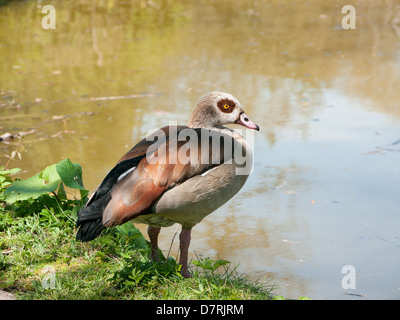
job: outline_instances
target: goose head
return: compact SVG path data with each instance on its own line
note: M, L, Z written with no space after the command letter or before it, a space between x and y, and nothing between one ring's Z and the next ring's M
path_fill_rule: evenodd
M259 126L252 121L244 112L240 103L235 97L227 93L214 91L204 96L197 102L196 106L191 115L188 126L192 128L210 128L219 127L228 124L238 124L250 129L259 130Z

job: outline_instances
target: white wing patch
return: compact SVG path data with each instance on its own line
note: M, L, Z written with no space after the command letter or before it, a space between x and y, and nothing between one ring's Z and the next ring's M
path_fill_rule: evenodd
M117 182L121 181L123 178L135 169L137 168L135 167L133 167L129 169L123 173L118 177Z

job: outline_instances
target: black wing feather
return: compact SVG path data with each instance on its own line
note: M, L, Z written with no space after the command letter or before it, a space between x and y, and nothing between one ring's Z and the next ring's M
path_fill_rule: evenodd
M119 163L109 172L96 191L84 208L80 209L76 225L79 229L76 236L76 240L85 242L95 239L105 228L102 221L103 216L103 212L108 203L111 199L110 191L122 174L131 168L136 167L146 155L142 155L135 158L124 160Z

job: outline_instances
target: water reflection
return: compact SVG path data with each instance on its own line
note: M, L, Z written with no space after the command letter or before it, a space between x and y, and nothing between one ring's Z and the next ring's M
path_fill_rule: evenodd
M0 132L37 131L24 137L21 148L22 160L13 160L12 165L24 168L23 179L66 157L83 165L85 186L92 190L126 150L149 130L165 125L170 120L185 123L196 100L207 91L216 90L231 92L245 105L246 111L263 128L256 136L256 162L253 174L241 194L194 229L192 249L202 255L218 256L240 263L239 270L257 277L274 276L284 295L291 297L306 295L316 298L344 298L340 284L342 265L354 264L359 275L358 290L370 297L399 298L399 291L393 284L398 276L398 223L399 191L398 145L400 117L399 98L399 51L400 9L394 0L382 4L372 0L357 4L357 30L341 30L342 13L336 1L196 1L53 1L48 0L57 9L57 30L44 30L40 28L42 15L37 2L10 1L0 8ZM175 226L164 231L161 246L168 250ZM1 144L4 163L16 145L16 141ZM113 99L94 99L132 95L141 97ZM384 267L370 260L385 261Z

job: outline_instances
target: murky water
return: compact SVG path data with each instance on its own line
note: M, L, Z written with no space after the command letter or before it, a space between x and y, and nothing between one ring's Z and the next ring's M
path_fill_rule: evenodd
M291 299L304 295L316 299L400 299L400 6L394 1L364 1L356 5L356 30L343 30L341 8L336 1L115 1L57 1L38 1L0 1L0 43L0 134L26 132L19 149L23 160L12 160L10 166L24 169L23 178L33 175L47 166L67 157L83 166L85 187L93 190L122 154L151 129L165 125L171 120L185 123L197 98L210 91L219 90L233 93L246 107L246 112L262 127L255 137L255 168L247 184L236 198L194 228L191 251L204 256L219 257L239 263L239 271L261 280L273 277L279 287L276 291ZM56 30L43 30L41 5L52 4L56 10ZM353 265L356 271L356 289L342 289L342 269L344 265ZM7 157L15 148L18 141L1 142L1 163L7 162ZM168 251L175 226L161 232L161 247Z

